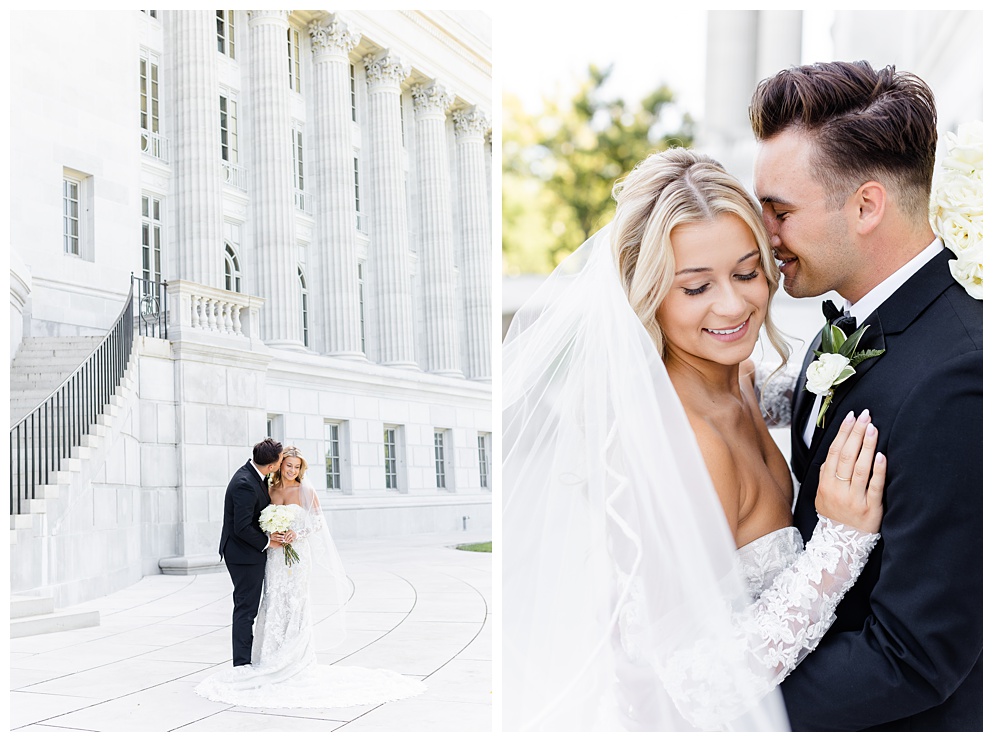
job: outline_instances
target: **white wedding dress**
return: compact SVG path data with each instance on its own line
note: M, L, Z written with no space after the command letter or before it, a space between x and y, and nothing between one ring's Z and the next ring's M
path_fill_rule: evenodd
M731 612L734 628L733 647L717 645L708 640L689 641L674 651L659 652L655 646L641 646L625 637L651 636L639 623L639 607L632 606L619 626L626 651L633 661L651 663L676 706L696 728L718 730L746 708L751 699L762 697L779 684L818 644L833 622L837 605L859 576L880 537L819 516L818 523L805 549L799 530L791 526L774 531L739 548L735 556L736 571L744 582L748 603ZM722 675L719 653L733 651L747 657L753 671L744 685L741 676L732 684Z
M832 623L834 609L863 567L877 537L823 520L805 549L793 527L772 532L737 550L687 416L656 348L623 293L612 256L608 226L566 260L516 315L503 346L503 399L503 727L505 731L675 731L701 729L784 731L790 727L777 685L816 645Z
M210 676L196 687L196 693L213 701L255 708L330 708L377 704L419 695L425 688L424 683L389 670L318 664L315 634L334 643L342 638L341 605L330 605L333 601L311 599L319 592L310 590L315 564L327 566L329 559L337 560L336 552L318 557L322 550L334 549L319 507L312 511L294 504L288 506L296 511L292 528L298 537L292 542L301 560L291 566L286 566L283 548L268 549L263 596L255 626L251 665L226 668ZM321 583L325 589L333 590L326 580ZM316 501L312 488L309 495Z

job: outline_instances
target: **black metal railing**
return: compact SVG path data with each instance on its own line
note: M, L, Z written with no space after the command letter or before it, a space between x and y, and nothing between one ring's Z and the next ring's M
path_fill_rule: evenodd
M167 338L167 301L166 282L158 282L143 278L138 278L132 274L132 289L137 299L137 313L135 319L138 335L162 338Z
M112 328L97 347L62 383L56 390L10 429L10 464L11 514L23 513L28 501L36 497L39 486L48 484L63 459L68 457L103 411L125 374L132 351L135 331L134 310L135 285L133 281L125 305Z

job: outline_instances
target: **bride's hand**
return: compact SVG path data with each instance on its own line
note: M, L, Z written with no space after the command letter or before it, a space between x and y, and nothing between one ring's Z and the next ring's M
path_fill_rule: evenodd
M879 532L883 512L882 501L886 470L886 459L882 453L875 453L879 433L872 424L868 411L864 411L857 420L851 411L843 422L821 468L815 506L820 515L868 533Z

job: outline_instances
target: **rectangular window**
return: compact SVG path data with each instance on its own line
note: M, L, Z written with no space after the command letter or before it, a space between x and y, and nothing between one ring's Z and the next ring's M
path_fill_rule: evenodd
M284 440L284 433L283 416L277 413L267 413L266 430L266 436L278 441Z
M158 58L143 49L139 61L140 126L141 130L141 148L143 152L162 158L160 137L159 82Z
M237 102L228 95L222 93L219 97L220 109L221 141L221 155L223 160L231 164L236 164L238 160L237 155Z
M366 338L365 327L364 304L364 274L363 265L360 261L358 265L359 316L360 322L360 329L361 349L364 354L366 351Z
M489 455L488 450L489 434L478 434L477 439L480 479L480 487L485 489L489 487Z
M142 194L142 278L147 281L162 282L161 267L162 223L161 203L159 199L148 195Z
M235 57L234 30L234 10L216 10L216 23L217 49L221 54L225 54L234 60Z
M328 490L342 490L342 482L341 450L342 438L342 424L338 422L326 422L325 427L326 459L325 463L326 473L326 486Z
M361 232L365 233L364 223L362 217L361 208L359 178L359 161L358 157L353 157L353 173L354 195L356 218L356 228Z
M351 117L353 122L357 121L356 85L355 68L355 64L349 64L350 76L350 89L351 111Z
M290 28L287 31L288 53L289 82L291 90L300 93L300 48L299 33L296 29Z
M302 270L298 267L298 276L301 290L303 342L305 347L309 347L309 327L308 304L308 292L306 282Z
M294 182L295 202L298 209L306 212L307 208L304 184L304 156L303 133L301 128L295 126L291 131L291 144L293 152Z
M397 450L398 428L386 426L384 430L385 481L387 489L398 489L398 469Z
M81 211L82 185L81 181L73 178L63 177L63 196L64 252L71 255L80 256L81 218Z
M445 452L445 431L441 430L434 430L434 456L435 464L436 486L439 489L444 489L446 485Z

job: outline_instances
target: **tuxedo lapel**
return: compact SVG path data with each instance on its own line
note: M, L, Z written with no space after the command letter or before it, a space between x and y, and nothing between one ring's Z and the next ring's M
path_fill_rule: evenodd
M800 370L794 391L794 405L791 429L791 468L798 479L802 479L807 469L810 451L803 438L804 427L812 411L815 395L808 391L805 386L806 370L814 358L814 352L819 346L819 334L817 339L809 347Z
M881 355L866 359L855 368L857 374L838 386L826 413L823 427L814 427L810 448L799 448L802 443L802 426L798 437L796 432L798 425L794 424L794 452L801 450L805 452L804 460L805 466L797 475L798 480L802 481L822 441L826 429L838 410L842 409L841 402L850 394L852 390L885 355L887 336L894 337L905 330L954 281L948 269L948 260L954 258L954 254L946 248L914 274L881 305L863 324L869 326L860 341L858 350L878 349L885 352ZM804 364L804 371L812 356L813 345ZM802 418L799 425L805 424L807 418Z

